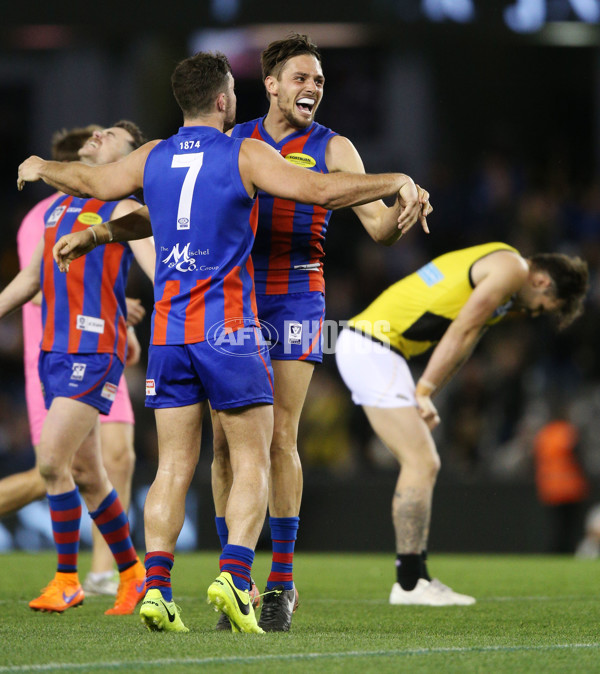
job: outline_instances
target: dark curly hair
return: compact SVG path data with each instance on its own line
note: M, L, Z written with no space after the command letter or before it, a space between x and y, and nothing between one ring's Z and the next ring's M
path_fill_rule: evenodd
M587 263L578 257L573 257L558 253L540 253L529 258L533 270L545 271L552 278L554 292L557 298L562 301L562 305L556 312L559 329L563 329L572 323L583 312L584 302L589 286L589 273Z

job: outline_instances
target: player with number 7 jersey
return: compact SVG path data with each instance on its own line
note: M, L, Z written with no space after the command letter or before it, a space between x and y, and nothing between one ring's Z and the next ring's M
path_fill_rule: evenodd
M162 223L154 231L157 254L155 281L155 305L152 323L152 344L189 344L219 337L221 326L230 333L244 327L258 327L253 287L253 270L250 255L257 226L257 201L249 196L243 185L237 163L242 139L232 140L212 127L182 127L178 134L160 143L149 153L144 174L144 191L153 221Z

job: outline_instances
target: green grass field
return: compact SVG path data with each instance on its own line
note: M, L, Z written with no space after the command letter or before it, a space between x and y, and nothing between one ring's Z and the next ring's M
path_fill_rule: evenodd
M138 616L103 616L111 600L91 596L82 607L59 615L33 613L26 604L52 576L55 560L53 553L33 554L14 553L0 556L2 572L0 603L0 672L108 672L121 671L208 672L445 672L600 672L600 563L556 557L433 555L429 569L448 584L479 599L475 606L438 608L389 606L387 600L394 573L392 555L358 554L296 554L295 579L301 596L290 634L236 635L214 631L217 616L205 602L206 588L217 574L217 553L177 554L173 575L175 596L190 634L149 633L139 622ZM252 572L261 587L268 573L270 555L260 553ZM90 558L84 554L80 565L86 571Z

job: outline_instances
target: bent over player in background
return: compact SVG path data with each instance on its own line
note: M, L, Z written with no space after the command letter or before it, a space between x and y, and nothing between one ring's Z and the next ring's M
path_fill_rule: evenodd
M557 317L560 327L568 326L581 312L588 283L588 267L581 259L560 254L539 254L526 259L506 243L489 243L445 254L388 288L365 310L351 319L339 337L336 347L337 366L356 403L362 406L374 431L399 461L401 469L392 503L393 522L396 536L396 579L389 598L390 604L416 604L437 606L473 604L476 599L456 592L429 575L426 562L432 495L440 463L431 432L440 420L432 399L450 379L471 353L482 333L511 310L532 316L549 313ZM406 361L436 346L416 387Z

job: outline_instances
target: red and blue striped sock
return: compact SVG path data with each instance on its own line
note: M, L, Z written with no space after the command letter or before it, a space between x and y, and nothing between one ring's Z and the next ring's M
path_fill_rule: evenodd
M250 590L251 584L251 569L255 554L253 550L243 546L227 544L223 549L219 562L221 572L230 572L235 586L241 590Z
M228 528L226 522L225 517L215 517L215 521L217 532L220 542L222 550L227 545L228 539Z
M146 570L146 591L154 588L160 591L165 601L172 601L173 597L172 592L171 580L170 576L174 561L174 555L170 553L162 551L157 551L153 552L148 552L145 556L144 563Z
M293 588L293 560L295 543L299 524L299 517L288 517L282 518L270 517L269 520L271 530L272 546L273 551L271 571L267 581L267 589L271 590L277 586L282 585L286 591Z
M94 512L89 513L109 546L117 564L119 573L136 564L137 556L130 535L128 518L122 507L116 491L113 489Z
M80 527L82 507L78 487L71 491L61 494L53 495L47 494L52 522L53 536L58 556L57 572L65 573L77 573L78 554L80 537Z

